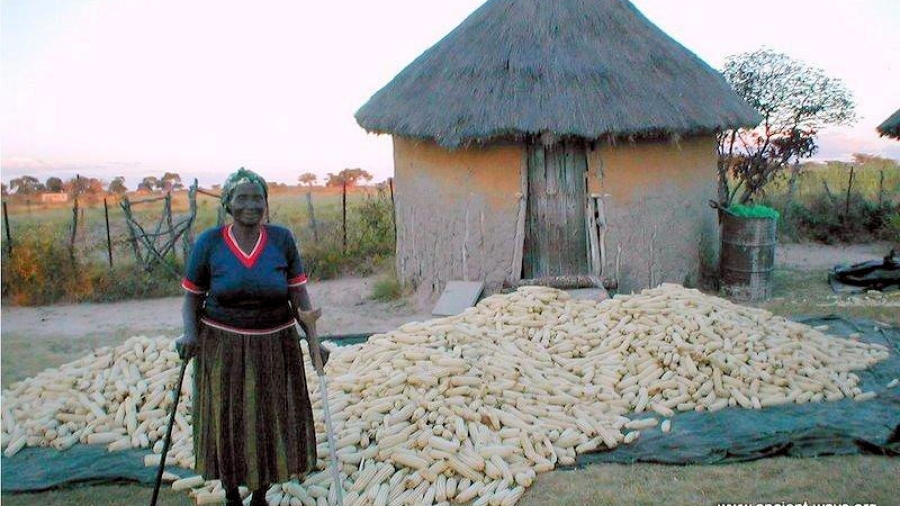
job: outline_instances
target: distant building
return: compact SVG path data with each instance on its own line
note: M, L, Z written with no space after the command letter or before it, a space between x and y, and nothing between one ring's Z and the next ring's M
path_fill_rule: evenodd
M41 203L63 203L69 201L69 194L61 192L57 193L56 192L52 193L41 193Z

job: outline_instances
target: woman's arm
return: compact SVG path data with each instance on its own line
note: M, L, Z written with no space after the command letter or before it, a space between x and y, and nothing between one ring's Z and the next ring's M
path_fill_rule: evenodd
M290 290L290 301L295 312L299 310L306 311L311 310L312 306L306 285L301 285Z
M324 366L328 359L328 352L320 346L318 336L307 329L299 317L299 311L307 311L312 310L312 304L305 284L300 286L292 288L289 292L290 296L290 301L294 314L296 320L304 330L308 342L311 359L318 373L324 373L319 369L320 365ZM321 361L317 361L311 357L321 357Z
M194 355L198 346L198 324L200 307L202 302L202 296L189 292L184 295L182 307L182 313L184 332L183 336L176 343L179 348L179 353L183 359L188 359Z

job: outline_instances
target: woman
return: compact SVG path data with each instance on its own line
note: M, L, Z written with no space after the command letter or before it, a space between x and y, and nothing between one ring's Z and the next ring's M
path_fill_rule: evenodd
M189 260L182 285L186 292L183 305L184 335L178 346L185 360L196 354L194 373L193 429L196 470L207 479L221 479L229 505L241 505L238 486L244 484L254 492L250 505L264 505L268 486L314 470L316 461L316 439L298 334L294 324L299 311L312 309L305 283L307 279L293 236L287 228L262 223L267 209L267 185L259 175L242 168L228 178L222 189L222 202L234 223L204 231L198 238ZM318 340L309 335L310 353L320 353Z

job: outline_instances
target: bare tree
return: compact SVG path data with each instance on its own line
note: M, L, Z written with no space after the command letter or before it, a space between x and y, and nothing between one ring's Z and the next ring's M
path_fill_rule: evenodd
M726 59L723 72L726 79L740 96L761 113L763 122L755 129L741 129L725 131L718 136L718 154L719 202L724 206L734 203L746 203L763 193L765 187L786 167L793 163L791 184L795 184L800 169L799 160L813 155L817 151L816 136L824 126L848 124L855 120L853 96L841 80L826 75L822 70L768 49L762 49L752 52L735 55Z

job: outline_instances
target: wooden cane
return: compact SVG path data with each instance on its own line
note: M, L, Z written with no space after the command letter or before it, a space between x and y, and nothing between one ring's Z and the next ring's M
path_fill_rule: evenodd
M343 499L343 491L338 464L337 452L327 390L327 380L319 349L313 350L310 345L310 352L311 358L317 369L321 397L325 421L327 439L331 455L331 472L336 494L336 502L338 506L344 506ZM298 311L298 321L307 333L307 338L310 343L314 340L318 343L316 329L316 321L321 315L321 308L308 311Z
M161 485L165 467L167 455L171 441L171 435L181 394L181 387L190 357L182 362L178 379L175 385L175 396L164 440L159 467L156 478L154 489L151 500L150 506L156 506L158 495Z

